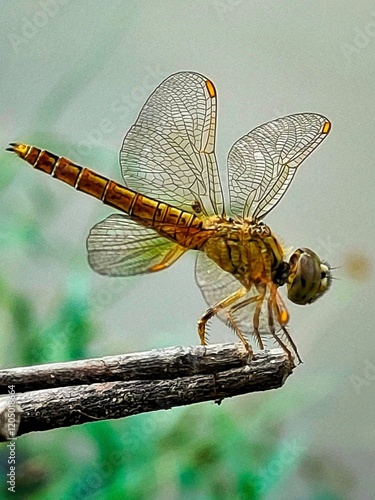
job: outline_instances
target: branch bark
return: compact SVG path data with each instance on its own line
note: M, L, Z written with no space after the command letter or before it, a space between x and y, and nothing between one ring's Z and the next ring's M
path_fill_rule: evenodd
M20 367L0 371L0 393L7 394L11 386L15 392L17 404L22 410L18 435L34 431L41 431L106 419L120 418L141 413L212 400L219 403L225 398L246 393L274 389L282 386L294 367L282 349L256 352L251 360L241 345L219 344L209 346L177 347L123 355L61 363L54 363L29 367ZM9 436L4 432L1 441Z

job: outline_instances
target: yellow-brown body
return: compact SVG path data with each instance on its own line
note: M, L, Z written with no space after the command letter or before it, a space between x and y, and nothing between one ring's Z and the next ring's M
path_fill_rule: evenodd
M174 241L184 247L198 249L202 244L202 238L200 234L202 230L202 220L195 215L136 192L114 181L108 179L87 168L80 166L65 158L57 156L49 152L35 147L22 144L14 144L13 151L35 168L48 174L55 178L68 184L77 190L99 199L104 203L117 209L127 214L133 219L145 226L154 228L159 234Z
M228 219L217 222L215 230L202 248L209 257L224 270L234 275L245 288L249 290L253 284L271 282L275 271L283 260L283 251L277 240L272 234L270 228L262 222L254 221L250 219L236 220Z
M13 150L36 169L44 172L68 184L76 189L99 199L104 203L126 213L140 224L154 229L161 235L175 242L180 246L189 249L201 250L224 270L234 275L248 291L254 283L270 283L277 268L283 260L283 250L267 225L250 219L234 220L216 216L206 217L196 215L143 195L76 164L69 160L33 146L18 144L13 146Z

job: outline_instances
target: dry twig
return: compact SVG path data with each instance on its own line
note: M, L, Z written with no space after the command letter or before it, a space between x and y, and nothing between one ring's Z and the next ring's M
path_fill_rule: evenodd
M256 352L252 360L240 345L218 344L205 347L177 347L130 354L69 362L0 370L0 393L7 394L10 386L15 391L17 404L22 410L18 435L106 419L120 418L141 413L212 400L218 403L227 397L281 387L294 368L284 352L279 349Z

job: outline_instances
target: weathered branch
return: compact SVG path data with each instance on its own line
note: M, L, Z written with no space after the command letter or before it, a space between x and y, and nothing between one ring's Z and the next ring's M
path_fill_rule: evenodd
M140 413L211 400L220 402L225 398L256 391L263 391L281 387L294 368L284 351L277 349L255 353L252 361L242 347L231 344L220 344L204 347L177 347L146 352L61 363L55 363L30 367L22 367L0 371L0 392L6 394L11 386L15 392L17 405L21 406L22 412L18 435L106 419L120 418Z

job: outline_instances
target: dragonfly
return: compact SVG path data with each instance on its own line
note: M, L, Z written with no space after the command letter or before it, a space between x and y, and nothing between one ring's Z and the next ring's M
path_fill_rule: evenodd
M262 351L268 338L282 347L291 361L301 361L297 348L288 330L289 313L279 289L286 284L288 300L301 305L313 303L329 289L332 279L330 266L309 248L299 247L287 259L287 251L263 220L283 197L301 164L327 136L331 128L330 120L320 114L310 113L291 114L258 126L235 142L228 155L227 162L229 197L225 200L216 159L215 147L217 116L217 93L213 82L203 75L193 72L180 72L167 77L149 97L123 141L120 160L124 184L117 183L67 159L40 148L20 143L11 143L8 149L34 167L122 212L111 215L92 228L87 239L88 261L94 271L107 276L128 276L160 271L169 267L190 249L196 251L195 277L209 307L198 321L198 333L202 346L207 344L207 322L216 315L235 332L249 354L253 353L249 336Z

